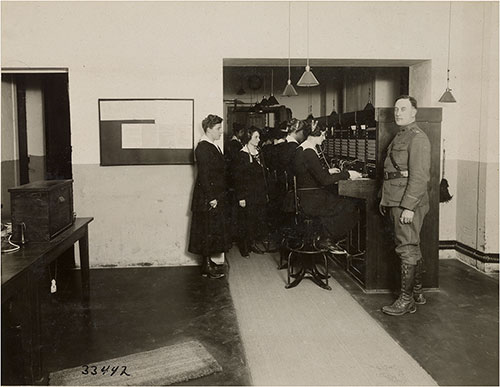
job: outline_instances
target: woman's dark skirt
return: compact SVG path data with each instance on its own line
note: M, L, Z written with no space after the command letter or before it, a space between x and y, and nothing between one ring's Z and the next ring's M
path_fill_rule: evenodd
M205 256L209 256L226 252L230 249L231 245L229 238L226 232L224 210L223 206L219 205L217 207L208 211L200 211L192 212L192 217L189 242L188 251L194 254Z

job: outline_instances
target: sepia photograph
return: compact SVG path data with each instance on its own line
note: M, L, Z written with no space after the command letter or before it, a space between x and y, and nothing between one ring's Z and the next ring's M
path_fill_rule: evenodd
M1 0L0 4L1 62L1 385L84 386L499 386L499 1L298 1L90 0L41 1Z

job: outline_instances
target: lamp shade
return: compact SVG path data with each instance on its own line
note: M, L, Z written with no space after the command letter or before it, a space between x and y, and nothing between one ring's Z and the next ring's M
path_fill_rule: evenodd
M276 99L274 95L271 95L268 100L268 105L271 106L278 105L279 103L277 99Z
M318 86L319 82L314 75L310 70L310 66L308 64L305 69L305 71L297 83L297 86L304 87L311 87Z
M291 81L292 80L288 79L287 84L283 92L283 96L289 96L287 97L293 96L297 96L298 94L297 92L291 83Z
M446 103L455 103L456 101L456 100L452 94L451 91L452 90L448 88L447 87L445 91L439 100L439 102Z
M263 109L262 105L258 102L254 105L253 110L253 111L257 113L262 113L263 111Z
M372 103L370 102L369 102L365 105L364 110L373 110L375 109Z

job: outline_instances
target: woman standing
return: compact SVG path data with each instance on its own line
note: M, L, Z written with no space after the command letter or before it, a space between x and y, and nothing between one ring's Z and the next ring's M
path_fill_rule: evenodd
M266 175L266 170L263 157L258 148L260 137L260 130L252 126L242 138L243 146L238 155L235 171L235 189L239 207L240 228L239 237L239 246L240 252L243 257L249 257L249 250L261 254L264 252L255 245L267 235L267 207L268 199Z
M210 278L220 278L225 275L211 259L212 255L219 254L229 250L228 241L225 230L225 194L226 190L225 179L225 161L222 153L215 141L221 138L222 130L222 118L216 115L209 114L201 123L205 134L200 140L195 151L195 155L198 171L193 193L191 208L192 218L188 251L202 256L202 266L201 270L202 276Z

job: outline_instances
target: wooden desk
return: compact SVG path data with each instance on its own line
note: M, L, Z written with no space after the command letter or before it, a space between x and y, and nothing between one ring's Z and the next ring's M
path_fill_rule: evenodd
M361 226L360 237L365 254L357 259L347 259L343 256L335 256L336 260L340 262L344 267L362 286L367 293L376 292L386 292L398 288L398 273L399 261L394 251L391 230L384 221L383 217L379 214L377 194L378 188L376 180L372 179L363 179L361 180L347 180L339 181L338 195L364 200L364 206L361 210Z
M395 252L392 227L379 213L377 195L379 187L375 179L363 179L361 180L347 180L339 181L338 190L339 195L363 200L364 204L361 219L363 246L365 253L362 257L350 260L340 256L335 256L336 260L341 263L344 267L362 286L365 292L388 292L392 290L398 290L400 285L400 261ZM438 225L439 216L436 199L434 200L430 212L425 219L420 236L422 253L424 258L425 273L423 277L424 288L438 289Z
M88 225L94 218L77 218L72 226L49 242L29 243L16 252L3 254L1 258L2 270L1 275L2 297L2 304L9 299L14 299L16 311L15 315L19 316L16 326L21 332L22 349L24 356L24 381L29 385L42 383L44 379L41 355L41 318L38 288L39 280L46 266L52 262L75 243L79 241L79 246L82 282L82 302L87 306L90 298L88 239Z

